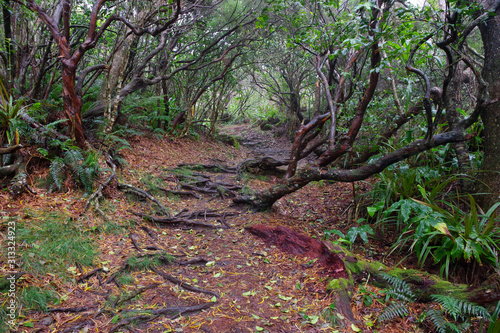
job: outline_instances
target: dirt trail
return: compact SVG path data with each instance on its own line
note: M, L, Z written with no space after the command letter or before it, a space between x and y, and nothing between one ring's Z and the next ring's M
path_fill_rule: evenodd
M262 131L259 129L248 124L239 124L237 125L231 125L223 127L222 132L237 138L244 147L248 148L249 157L261 157L268 156L280 160L288 159L290 153L291 141L283 137L276 137L272 131Z
M239 149L211 141L186 139L162 140L140 137L131 140L133 149L124 155L128 163L118 174L120 181L152 192L170 212L170 216L200 212L197 221L214 226L210 228L182 223L152 223L133 214L140 213L165 219L154 204L109 188L101 207L108 215L109 221L105 223L96 211L82 211L83 203L79 193L52 194L40 189L45 197L21 197L23 205L45 209L44 200L48 200L61 210L68 208L79 223L90 229L99 228L106 223L126 232L103 232L97 237L100 254L93 267L84 267L82 273L76 272L74 278L81 283L65 282L56 276L30 276L21 281L20 288L33 284L54 286L65 299L58 307L63 309L52 313L31 312L27 319L34 324L34 328L22 327L27 332L213 332L331 332L333 315L329 308L334 302L325 292L325 279L320 265L310 258L287 254L251 235L245 228L253 225L286 226L321 240L325 228L345 228L348 224L347 213L352 201L351 184L312 184L278 201L270 212L256 213L233 206L231 198L221 198L219 194L197 193L198 197L190 196L167 195L157 188L179 189L179 177L171 170L181 163L224 164L233 166L249 157L258 154L287 157L286 143L276 139L269 133L255 133L250 128L236 126L228 130L246 134L247 141L257 141L252 147ZM276 177L239 178L234 174L195 171L217 182L229 182L249 189L262 189L278 181ZM174 262L163 262L155 268L129 269L126 263L133 259L137 261L160 253L174 256ZM105 270L86 278L82 278L86 274L105 266ZM81 309L75 312L64 311L64 308ZM139 295L129 299L124 295L135 294ZM391 332L405 331L394 328ZM49 316L51 320L40 320Z

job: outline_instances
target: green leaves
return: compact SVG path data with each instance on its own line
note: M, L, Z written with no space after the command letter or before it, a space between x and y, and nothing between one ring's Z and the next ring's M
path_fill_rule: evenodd
M351 227L345 236L341 231L333 229L334 230L329 230L325 231L325 237L327 238L333 234L339 236L339 241L341 242L348 243L351 248L358 237L366 244L368 243L368 235L374 235L374 232L371 226L367 225L362 225L358 227ZM357 221L359 223L364 221L364 218Z
M362 239L362 240L366 245L368 242L368 234L373 235L374 235L374 232L372 228L368 225L361 225L363 226L355 227L351 227L348 231L346 237L352 245L354 243L358 236Z
M10 144L19 144L19 135L17 126L15 121L23 110L26 108L23 106L24 100L22 99L15 101L13 97L7 90L1 79L0 80L0 143L4 142L3 141L3 132L4 130L7 137L7 142Z

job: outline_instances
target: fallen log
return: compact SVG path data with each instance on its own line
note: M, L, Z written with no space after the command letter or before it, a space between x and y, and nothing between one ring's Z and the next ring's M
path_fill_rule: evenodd
M326 290L335 295L337 300L336 309L340 314L349 320L343 322L343 326L348 326L355 321L350 305L350 294L355 284L360 282L367 283L367 277L371 275L370 282L379 287L387 287L387 280L383 278L383 274L391 276L406 282L419 301L423 303L433 301L431 295L445 295L461 300L466 300L481 305L491 304L500 301L500 292L497 287L487 285L474 289L465 284L454 284L437 276L420 270L412 269L391 268L377 261L362 260L347 250L330 242L323 242L283 226L275 227L260 225L253 225L244 229L268 243L276 245L282 251L298 255L303 255L313 259L318 257L318 263L325 267L324 273L330 278Z

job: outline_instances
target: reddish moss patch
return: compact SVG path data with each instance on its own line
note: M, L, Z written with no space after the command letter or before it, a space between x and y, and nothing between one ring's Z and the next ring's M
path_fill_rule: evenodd
M296 255L302 255L313 259L317 258L320 265L324 267L324 274L334 278L347 278L348 276L343 262L339 256L329 250L325 244L309 236L302 234L287 227L281 226L275 227L271 227L260 224L255 226L246 227L246 230L270 244L275 245L281 250L288 253Z

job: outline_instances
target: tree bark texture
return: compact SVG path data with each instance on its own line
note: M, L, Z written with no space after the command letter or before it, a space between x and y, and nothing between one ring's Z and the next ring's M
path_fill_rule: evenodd
M487 188L481 187L479 192L491 193L484 197L481 201L483 209L487 210L496 202L500 200L500 100L490 104L482 111L481 116L484 127L484 159L482 167L484 172L480 178L485 184ZM496 16L491 17L479 26L484 47L484 53L485 59L483 71L483 77L488 84L488 89L490 100L500 99L500 5L498 0L484 0L485 9L495 9Z
M13 47L12 38L11 21L10 4L10 0L5 0L2 6L4 37L5 46L7 53L7 59L6 68L9 79L6 85L10 91L11 84L14 77L15 67L14 60L15 62L15 51Z

